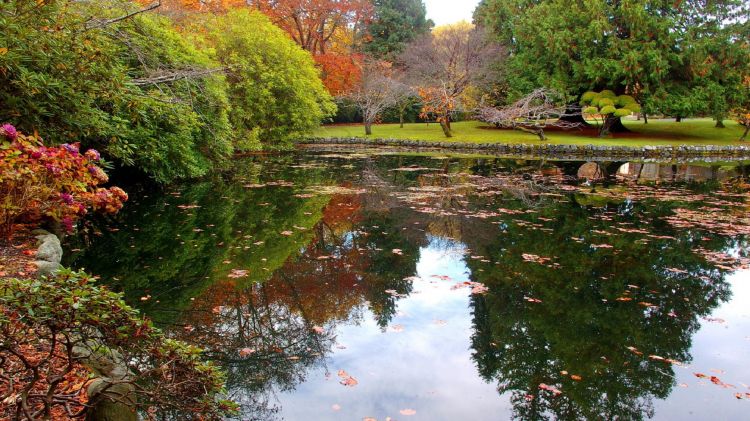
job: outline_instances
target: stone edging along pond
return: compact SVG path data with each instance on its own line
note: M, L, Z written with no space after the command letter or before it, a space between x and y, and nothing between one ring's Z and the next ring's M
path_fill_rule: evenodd
M553 157L588 157L637 158L713 158L750 159L750 145L728 145L724 146L714 145L691 146L687 145L669 146L663 145L638 147L626 146L548 144L544 143L530 144L472 143L456 141L444 142L396 139L335 138L307 138L300 141L301 145L340 145L363 146L380 146L418 148L434 148L465 152L478 152L495 154L544 156Z

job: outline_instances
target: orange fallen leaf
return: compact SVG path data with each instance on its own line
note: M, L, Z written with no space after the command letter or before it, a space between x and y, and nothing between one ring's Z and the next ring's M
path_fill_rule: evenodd
M244 348L239 351L239 353L240 357L244 357L243 358L257 351L253 350L255 349L248 348Z

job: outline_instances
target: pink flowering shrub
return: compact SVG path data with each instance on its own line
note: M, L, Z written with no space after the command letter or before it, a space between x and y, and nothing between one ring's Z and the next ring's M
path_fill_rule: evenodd
M0 125L0 238L10 238L14 225L20 222L39 222L49 218L61 223L70 232L76 220L92 211L111 214L119 211L128 197L124 191L117 187L106 188L98 187L108 181L107 175L99 165L101 157L93 148L81 154L78 144L65 144L58 147L45 147L39 138L20 133L10 124Z

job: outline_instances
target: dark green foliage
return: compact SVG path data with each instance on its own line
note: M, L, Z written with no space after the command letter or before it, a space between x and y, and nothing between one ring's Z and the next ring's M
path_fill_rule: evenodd
M576 97L588 90L609 87L619 94L629 93L648 106L646 111L676 110L694 115L698 113L725 115L741 80L734 74L747 67L747 49L742 47L742 32L747 23L747 3L739 0L714 2L655 0L640 0L633 2L572 2L561 0L483 0L475 14L475 22L490 29L512 52L506 66L506 75L512 97L543 85ZM668 95L681 97L695 95L702 96L705 102L702 107L695 107L696 98L667 98Z
M375 12L374 21L367 27L369 39L364 46L364 51L375 57L387 60L393 60L403 51L403 47L416 37L429 31L433 25L433 21L426 19L426 9L423 0L374 0Z

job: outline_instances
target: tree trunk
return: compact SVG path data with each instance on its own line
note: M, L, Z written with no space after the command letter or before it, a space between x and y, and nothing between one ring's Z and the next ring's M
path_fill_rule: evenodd
M723 122L723 117L721 116L717 116L715 117L716 123L715 127L718 128L725 128L725 126Z
M445 135L445 136L449 138L452 137L452 133L450 127L449 122L442 120L440 122L441 129L442 128Z
M743 134L740 138L739 140L741 141L745 141L747 137L748 133L750 130L750 124L749 124L745 126L745 130Z
M678 123L682 122L682 118L683 117L679 116L675 118L675 121Z
M623 133L630 132L630 130L622 123L622 119L618 117L615 117L609 129L610 133Z
M600 130L600 138L606 137L609 133L617 133L630 132L623 124L620 117L607 116L604 121Z
M372 135L372 123L368 122L365 122L365 131L367 136Z
M400 128L404 128L404 110L402 109L401 108L399 116Z
M644 114L643 112L644 124L648 124L648 116L645 112Z

